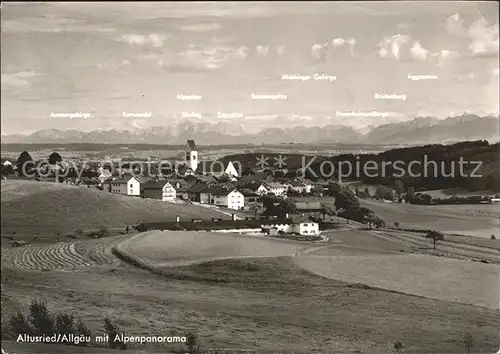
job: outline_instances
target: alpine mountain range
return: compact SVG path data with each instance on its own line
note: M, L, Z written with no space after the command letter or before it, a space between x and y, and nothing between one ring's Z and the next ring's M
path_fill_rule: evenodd
M247 125L238 120L227 120L212 122L186 118L161 126L118 129L114 128L85 131L81 130L52 128L36 131L29 134L2 134L2 143L107 143L111 144L140 143L175 145L182 144L188 139L194 139L200 144L209 145L252 144L313 143L342 143L396 145L414 145L440 143L450 143L459 141L485 139L496 143L500 138L500 117L464 114L460 116L441 119L433 117L420 117L404 121L390 122L383 118L368 120L364 118L349 118L349 125L325 120L323 125L306 117L297 118L280 116L260 120L253 128L245 129Z

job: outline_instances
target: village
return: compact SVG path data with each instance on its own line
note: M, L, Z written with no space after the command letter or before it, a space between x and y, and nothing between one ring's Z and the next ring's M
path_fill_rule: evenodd
M134 163L92 164L86 163L85 170L77 176L72 173L66 173L66 178L57 172L68 168L68 163L54 153L47 163L39 164L35 171L31 171L36 181L57 183L95 189L110 193L132 197L159 200L170 203L182 203L196 204L220 210L227 210L226 214L231 216L234 221L238 219L252 220L265 219L265 223L257 221L262 231L270 235L291 234L306 236L320 236L319 217L324 212L324 208L320 202L303 202L295 203L293 213L266 210L262 198L268 196L283 200L291 196L306 197L311 195L320 196L329 181L314 182L302 177L286 178L282 170L273 170L259 171L255 169L242 171L239 163L230 161L224 165L221 161L200 161L198 148L193 140L187 140L185 147L185 159L173 168L156 168L154 175L145 173L145 167L137 168ZM12 166L13 173L7 178L21 178L15 165L9 160L3 161L3 167ZM203 220L191 220L200 222Z

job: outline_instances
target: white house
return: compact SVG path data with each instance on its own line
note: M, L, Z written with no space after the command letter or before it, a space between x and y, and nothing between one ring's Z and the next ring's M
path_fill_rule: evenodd
M172 184L167 181L158 181L153 183L147 183L142 186L143 194L144 198L156 199L164 201L171 201L176 199L176 189L172 185Z
M293 217L291 223L289 219L283 221L275 220L267 220L262 222L261 227L262 229L267 230L276 229L277 232L289 233L293 233L306 236L316 236L320 234L319 225L317 222L311 220L307 217Z
M131 176L133 177L122 176L111 180L107 180L103 182L103 189L108 191L112 193L134 196L141 196L141 183L137 177Z
M292 232L297 233L300 235L319 235L320 233L319 228L319 224L316 222L310 220L309 218L305 217L299 217L301 218L294 219L291 225L292 231Z
M5 162L4 160L3 166L12 166L13 164L10 160L6 160Z
M273 194L277 196L280 196L284 194L287 190L287 186L277 182L268 182L266 185L266 190L267 188L268 192Z
M251 186L248 188L257 194L260 195L264 195L269 193L269 191L265 186L264 184L259 184L258 187L253 187Z
M289 183L291 189L299 193L310 193L312 188L312 185L301 181L293 181Z
M235 210L241 210L244 206L244 195L239 191L235 189L226 189L222 188L212 192L210 196L210 204L213 204Z

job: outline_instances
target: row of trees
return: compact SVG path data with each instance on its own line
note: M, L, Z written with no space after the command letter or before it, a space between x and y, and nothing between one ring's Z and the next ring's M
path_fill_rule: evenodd
M452 188L458 187L473 191L489 189L500 192L500 154L498 154L500 143L490 145L486 140L480 140L447 145L438 144L389 150L378 154L365 154L361 155L343 154L329 158L332 164L340 168L329 178L336 179L341 175L344 180L360 180L368 184L390 186L394 188L397 180L406 186L410 186L420 190L428 190ZM321 161L311 165L305 172L307 178L314 180L320 179L322 174ZM355 170L352 166L373 166L374 162L379 170L359 168ZM481 162L479 170L474 172L477 160ZM460 173L461 167L461 160L463 164L463 173ZM471 177L473 173L482 177ZM401 192L395 187L397 194ZM403 162L396 166L396 162Z
M33 171L35 161L29 152L23 151L18 157L15 163L16 169L19 175L23 176L27 174L31 174ZM48 156L47 161L47 165L56 165L63 161L62 157L58 152L53 152ZM2 175L11 175L15 172L13 166L9 165L2 165Z

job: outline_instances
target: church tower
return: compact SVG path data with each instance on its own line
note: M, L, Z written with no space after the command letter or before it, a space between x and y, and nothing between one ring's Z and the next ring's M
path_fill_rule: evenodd
M198 153L194 140L187 140L186 146L185 149L185 154L186 152L185 159L186 165L193 171L191 172L195 172L198 166Z

